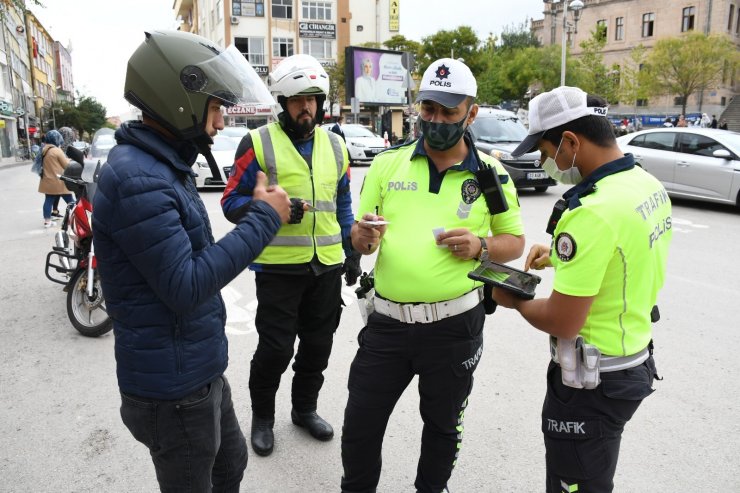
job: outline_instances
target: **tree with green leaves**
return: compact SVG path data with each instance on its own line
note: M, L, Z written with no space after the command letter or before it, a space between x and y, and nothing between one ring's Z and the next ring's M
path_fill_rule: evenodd
M421 57L419 61L419 69L421 73L435 60L442 58L462 58L475 77L482 74L487 68L487 63L480 48L480 40L470 26L461 26L452 31L440 30L435 34L422 38Z
M606 44L606 25L598 25L596 29L591 32L590 38L580 43L581 50L578 60L576 73L571 72L570 80L575 82L568 85L576 85L588 93L599 95L612 104L618 102L619 72L616 66L608 68L604 65L602 52ZM566 80L570 72L566 70Z
M81 136L87 133L92 136L98 129L108 126L105 107L93 97L81 96L78 94L77 104L63 103L58 107L62 110L57 112L55 118L58 127L67 126L76 129Z
M620 73L620 85L618 89L618 97L621 104L633 107L635 114L636 112L637 100L649 98L649 83L647 71L641 69L646 59L647 49L641 44L632 49L629 57L623 61Z
M506 26L501 34L500 49L505 50L514 50L532 47L536 48L542 46L530 27L529 20L526 20L518 26L514 24Z
M339 53L337 57L337 62L325 68L328 76L329 76L329 92L327 96L327 100L329 103L329 107L330 115L333 115L333 109L335 104L341 106L345 96L345 61L343 53Z
M654 94L673 95L682 98L682 113L685 114L688 98L699 90L713 89L722 84L723 76L737 69L740 62L740 55L731 39L723 34L707 35L695 32L680 37L658 40L647 58L646 66L649 72L650 92Z

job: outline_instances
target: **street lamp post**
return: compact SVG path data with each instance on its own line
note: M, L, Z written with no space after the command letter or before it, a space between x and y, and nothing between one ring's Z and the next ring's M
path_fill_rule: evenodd
M571 27L573 27L573 31L575 34L578 20L579 20L581 11L584 7L584 2L581 0L572 0L569 5L567 0L561 0L563 4L563 22L562 31L561 54L561 73L560 86L565 86L566 68L566 51L567 35ZM569 6L573 13L573 22L572 26L568 21L567 16Z
M56 130L58 129L56 122L55 112L59 110L60 114L64 114L63 108L55 108L53 107L51 108L52 112L52 117L55 131Z

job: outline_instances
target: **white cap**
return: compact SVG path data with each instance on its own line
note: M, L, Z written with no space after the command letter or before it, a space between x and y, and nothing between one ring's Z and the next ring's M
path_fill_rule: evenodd
M435 61L427 68L423 75L416 101L430 100L450 108L455 107L468 96L477 97L477 82L469 68L462 62L449 58L443 58Z
M515 157L532 151L537 148L538 142L546 131L560 126L585 116L607 116L608 107L588 107L587 102L587 93L577 87L561 86L548 92L542 93L531 100L529 104L529 134L511 154Z

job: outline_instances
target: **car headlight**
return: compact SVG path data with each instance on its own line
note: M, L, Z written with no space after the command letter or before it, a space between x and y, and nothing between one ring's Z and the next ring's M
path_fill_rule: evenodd
M351 146L352 145L356 147L366 147L366 145L362 143L356 142L351 142Z
M490 152L491 156L500 161L510 161L515 159L510 153L495 149Z

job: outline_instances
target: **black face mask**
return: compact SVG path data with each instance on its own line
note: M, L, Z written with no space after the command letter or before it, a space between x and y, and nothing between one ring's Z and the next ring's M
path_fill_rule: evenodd
M453 123L430 122L420 119L420 126L425 142L434 150L444 151L449 149L456 145L463 136L466 128L465 123L469 115L469 111L460 121Z

